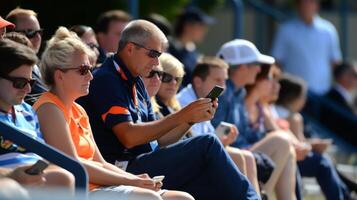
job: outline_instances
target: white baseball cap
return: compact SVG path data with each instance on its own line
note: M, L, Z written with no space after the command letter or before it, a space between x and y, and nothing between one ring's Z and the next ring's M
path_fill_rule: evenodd
M241 39L236 39L223 44L223 45L218 52L217 55L219 57L226 61L229 65L236 65L252 63L257 62L257 63L268 64L272 64L276 61L273 57L262 54L259 51L253 43L249 41Z

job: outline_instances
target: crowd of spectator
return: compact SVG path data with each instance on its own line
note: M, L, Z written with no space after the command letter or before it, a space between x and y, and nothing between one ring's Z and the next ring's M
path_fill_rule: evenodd
M332 139L308 138L305 133L303 109L306 104L318 111L319 120L339 137L346 138L352 137L356 121L355 93L357 88L357 67L356 63L342 62L337 32L331 23L318 16L319 0L296 0L297 17L280 26L273 44L272 56L262 54L252 42L242 39L234 39L223 44L214 56L201 55L196 49L196 44L203 41L207 27L216 20L196 8L188 8L178 16L174 30L163 17L155 14L143 19L134 19L127 13L121 10L111 10L99 16L96 26L76 25L69 27L60 27L46 44L43 52L39 53L42 42L42 30L35 11L19 8L12 10L4 19L0 17L0 121L31 136L35 140L49 144L83 165L88 175L89 195L93 197L113 193L116 199L143 199L187 200L196 199L261 199L296 200L303 199L301 177L315 177L327 200L354 199L352 191L357 191L353 181L339 173L331 160L324 152L333 143ZM2 136L0 131L0 185L0 197L11 199L22 199L31 198L29 186L39 188L61 188L69 194L74 194L75 177L59 166L53 164L34 176L28 173L28 169L42 157L22 147ZM216 85L225 89L218 98L205 98ZM332 110L327 106L331 104L342 117L323 114ZM319 98L318 103L309 104L311 97ZM228 128L223 133L216 131L221 127ZM156 176L162 175L164 179L158 180ZM343 124L332 123L339 119Z

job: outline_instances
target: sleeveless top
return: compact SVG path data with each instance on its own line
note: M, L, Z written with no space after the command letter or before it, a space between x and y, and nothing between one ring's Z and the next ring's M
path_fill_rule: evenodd
M74 145L77 153L80 158L87 160L92 161L94 156L95 150L95 145L91 138L89 119L84 109L78 104L74 102L71 108L71 112L67 112L63 103L57 96L50 92L47 92L43 94L33 106L36 112L42 105L47 103L51 103L57 106L63 113L66 121L69 127L71 134L71 138ZM89 189L92 190L101 186L99 185L91 183L89 185ZM100 165L100 163L97 164Z

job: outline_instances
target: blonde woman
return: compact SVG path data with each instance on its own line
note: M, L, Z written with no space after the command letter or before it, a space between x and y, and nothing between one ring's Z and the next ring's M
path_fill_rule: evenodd
M50 91L42 95L34 106L35 109L38 114L45 140L50 144L63 151L67 154L82 162L89 174L90 189L94 195L102 193L107 193L115 194L116 199L153 199L157 200L166 199L192 199L192 197L186 193L160 190L162 182L155 183L147 174L135 175L128 173L105 161L98 149L93 137L87 114L81 106L75 103L75 99L88 94L89 84L93 77L90 71L89 60L89 56L91 52L88 48L76 35L72 34L64 27L60 27L49 42L47 48L43 54L41 67L43 78L50 87Z

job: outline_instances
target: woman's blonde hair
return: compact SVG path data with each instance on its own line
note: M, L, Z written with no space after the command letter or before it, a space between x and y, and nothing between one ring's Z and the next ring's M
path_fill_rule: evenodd
M93 53L86 44L84 44L81 40L75 33L71 32L65 27L59 27L52 38L48 41L47 46L42 56L40 67L42 76L46 84L51 87L54 86L54 73L56 69L73 67L72 62L76 53L82 53L87 55L90 57Z
M176 58L170 54L164 52L159 58L160 62L164 72L172 75L178 77L183 77L185 73L184 70L184 65ZM181 109L181 107L175 95L172 99L169 100L169 105L167 105L176 111ZM177 85L177 89L180 87L181 83L178 83Z

